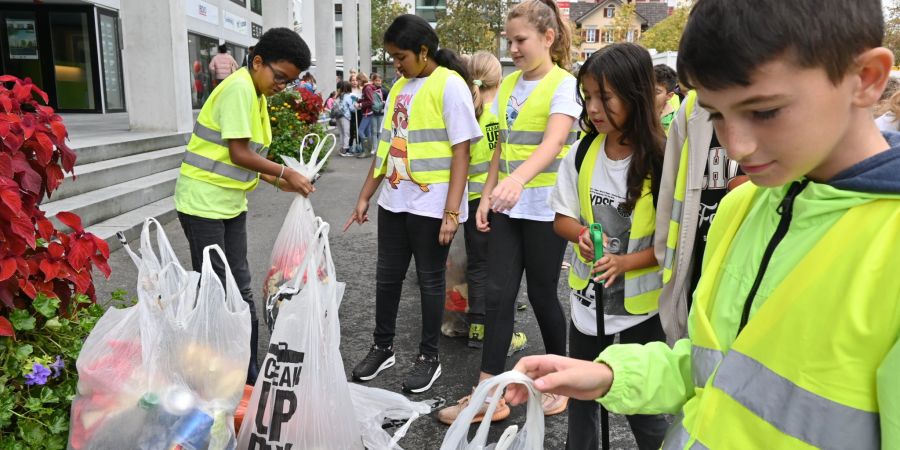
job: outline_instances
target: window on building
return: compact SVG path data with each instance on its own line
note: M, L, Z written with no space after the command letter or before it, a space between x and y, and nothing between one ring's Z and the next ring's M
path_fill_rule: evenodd
M246 7L246 0L231 0L232 2L237 4L243 7Z
M602 42L605 43L613 43L614 41L614 32L610 29L608 29L603 31Z
M250 7L251 11L257 14L262 15L262 0L251 0Z
M343 33L342 28L335 28L335 54L338 56L343 56Z
M335 22L342 22L342 4L335 4L334 7L334 11L335 15L334 18Z
M604 8L603 17L608 18L613 18L615 15L615 7L611 5Z
M632 29L627 31L627 35L626 38L627 42L634 42L635 40L635 30Z
M446 11L446 0L416 0L416 6L415 13L430 22L436 22L438 14Z
M598 30L596 29L586 29L585 32L585 42L588 43L596 43L598 38Z

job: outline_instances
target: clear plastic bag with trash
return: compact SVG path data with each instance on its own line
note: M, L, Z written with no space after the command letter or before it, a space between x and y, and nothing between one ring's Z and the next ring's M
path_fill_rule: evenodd
M201 274L185 270L180 264L159 223L151 218L146 220L141 236L140 256L124 246L138 268L137 303L127 308L109 308L88 337L76 362L79 378L76 396L72 403L69 448L79 450L159 449L212 450L235 449L236 441L232 416L242 394L250 352L250 318L248 305L243 301L221 249L217 245L205 248ZM225 264L225 287L212 267L211 257L219 257ZM156 224L158 252L151 243L150 226Z

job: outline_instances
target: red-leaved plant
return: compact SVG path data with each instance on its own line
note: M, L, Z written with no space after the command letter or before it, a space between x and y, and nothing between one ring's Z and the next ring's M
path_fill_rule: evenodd
M64 312L75 295L84 294L94 300L92 269L95 265L106 277L110 276L109 249L105 241L84 231L79 216L69 212L60 212L55 217L74 231L67 233L57 230L39 206L45 195L50 196L63 180L65 172L72 173L77 154L66 145L67 131L61 119L47 104L48 96L28 79L22 80L12 76L0 76L0 336L14 336L13 328L6 316L16 309L30 310L31 302L39 293L58 298ZM41 105L34 96L44 101Z

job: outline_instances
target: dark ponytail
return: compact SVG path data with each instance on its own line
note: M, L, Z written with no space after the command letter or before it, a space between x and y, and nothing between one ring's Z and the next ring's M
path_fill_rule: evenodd
M422 46L427 47L427 57L433 58L437 64L457 72L466 81L467 86L472 83L464 64L456 53L449 49L439 48L439 39L436 33L429 23L418 15L406 14L397 17L386 30L383 37L383 43L389 43L400 49L411 51L418 57Z
M457 54L452 50L444 48L440 48L433 56L437 64L444 67L457 72L465 81L467 85L471 86L472 82L465 64Z

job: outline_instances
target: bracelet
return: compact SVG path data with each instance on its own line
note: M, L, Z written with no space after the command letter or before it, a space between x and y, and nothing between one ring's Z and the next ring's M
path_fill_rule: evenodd
M286 167L283 163L281 166L281 172L279 176L276 178L281 178L285 175L284 174Z
M512 174L509 174L508 177L512 179L518 183L524 188L525 187L525 183L523 182L518 178Z
M280 189L279 184L280 180L283 176L285 171L286 166L282 164L281 167L281 171L280 175L276 177L275 184L276 189Z
M447 215L453 220L454 224L459 225L459 214L461 214L457 211L453 211L446 209L445 208L444 213Z
M581 236L587 231L590 229L586 226L584 226L579 232L577 236L577 237L580 241Z

